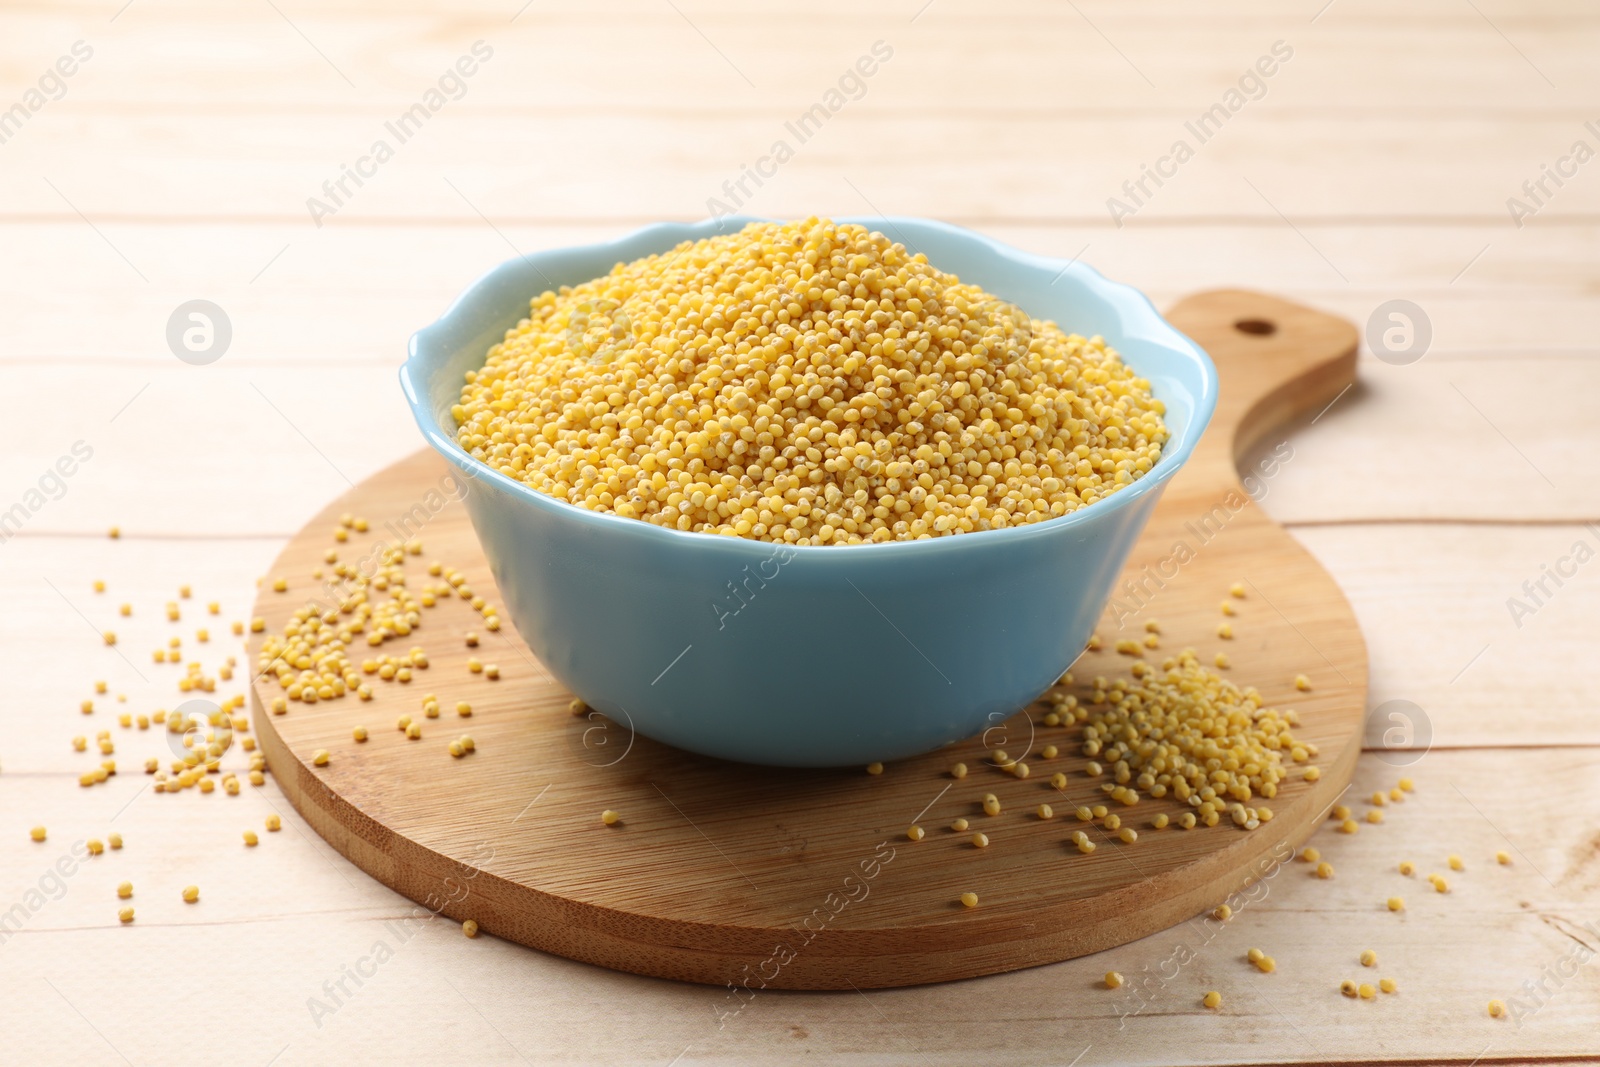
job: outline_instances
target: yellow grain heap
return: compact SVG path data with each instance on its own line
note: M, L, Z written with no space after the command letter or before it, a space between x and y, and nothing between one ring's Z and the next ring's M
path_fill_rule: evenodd
M1167 436L1163 404L1100 338L1072 335L936 268L878 232L814 218L792 223L761 223L619 266L603 278L535 296L527 317L489 351L484 369L468 373L454 414L459 445L485 463L559 500L675 528L804 545L916 539L1031 523L1071 512L1135 481L1155 465Z
M1288 716L1263 704L1254 688L1243 689L1200 663L1194 649L1186 649L1155 667L1138 663L1131 678L1093 679L1088 705L1067 704L1077 720L1084 723L1084 754L1101 763L1118 784L1112 796L1125 804L1136 803L1141 792L1155 798L1170 796L1193 807L1199 820L1210 827L1227 817L1236 825L1250 830L1271 818L1270 808L1248 805L1256 797L1272 799L1286 774L1286 761L1301 761L1314 754L1314 747L1295 740Z

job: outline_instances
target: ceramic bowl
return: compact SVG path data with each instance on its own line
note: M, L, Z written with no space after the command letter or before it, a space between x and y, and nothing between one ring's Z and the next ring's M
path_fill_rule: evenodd
M973 232L934 221L909 218L850 218L926 254L932 263L1074 333L1103 335L1165 403L1170 439L1157 466L1133 484L1066 516L1030 525L915 541L853 546L794 546L686 532L571 506L492 470L457 447L451 413L467 370L478 367L539 291L604 275L616 264L739 227L752 219L735 217L692 224L657 224L609 242L536 253L503 263L470 286L436 322L413 335L400 381L425 439L467 479L466 505L516 631L556 678L591 706L650 738L706 755L754 763L794 766L862 765L926 752L999 723L1044 692L1080 653L1106 604L1114 581L1167 483L1189 457L1213 411L1218 389L1215 369L1203 350L1162 319L1144 295L1084 265L1027 254Z

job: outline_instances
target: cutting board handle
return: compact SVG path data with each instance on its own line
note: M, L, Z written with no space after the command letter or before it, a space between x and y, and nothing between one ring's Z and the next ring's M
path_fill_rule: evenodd
M1306 414L1316 414L1355 382L1358 334L1351 322L1292 302L1249 290L1213 290L1179 300L1166 314L1167 320L1202 346L1216 363L1222 386L1212 425L1203 438L1191 462L1196 465L1226 464L1232 468L1267 435Z

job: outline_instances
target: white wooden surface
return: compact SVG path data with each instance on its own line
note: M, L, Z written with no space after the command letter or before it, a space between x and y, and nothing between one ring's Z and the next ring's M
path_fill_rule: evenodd
M7 1062L785 1063L805 1057L861 1064L1478 1061L1557 1060L1600 1052L1600 965L1571 962L1600 950L1600 699L1592 676L1600 633L1600 559L1585 562L1518 625L1506 603L1583 543L1600 553L1593 396L1600 387L1600 162L1587 162L1519 229L1505 203L1581 140L1600 150L1600 12L1579 2L1238 0L1208 5L893 0L876 6L636 0L563 7L545 1L246 3L83 0L8 4L0 16L0 111L82 39L94 54L0 149L0 511L12 507L77 440L94 454L1 548L0 915L26 911L23 929L0 940L0 1058ZM71 734L111 728L125 771L166 750L164 735L121 732L107 712L172 707L182 698L148 653L171 632L160 608L187 581L186 645L204 600L239 618L277 547L322 501L418 445L393 376L407 337L483 269L519 251L594 239L660 219L691 219L880 39L894 56L745 206L763 215L920 213L974 226L1033 251L1083 259L1167 302L1200 287L1267 288L1363 322L1382 301L1409 298L1432 320L1432 349L1409 367L1363 358L1361 384L1289 438L1294 451L1264 499L1342 582L1370 640L1374 704L1405 698L1425 709L1434 748L1407 769L1419 792L1383 825L1320 841L1339 876L1321 883L1293 863L1217 937L1187 926L1091 959L969 983L861 995L765 993L720 1030L718 991L607 973L429 922L402 945L392 924L412 907L333 856L268 786L238 796L153 796L137 772L80 790ZM495 54L334 217L315 227L304 203L480 39ZM1279 39L1295 55L1130 221L1115 227L1105 205ZM211 367L180 363L163 338L172 308L198 296L222 305L234 325L231 349ZM29 892L74 841L115 829L128 846L86 863L35 910ZM1369 946L1403 991L1367 1004L1334 989ZM1146 999L1094 986L1102 971L1157 975L1180 944L1197 957ZM395 951L331 1016L307 1007L382 942ZM1445 897L1394 873L1401 857L1440 871L1450 851L1468 861ZM1363 793L1403 773L1374 750L1357 776ZM238 835L277 808L287 826L247 852ZM113 885L133 880L139 921L119 927ZM1517 1022L1486 1017L1490 996L1537 1006ZM78 714L97 677L129 699ZM1276 955L1279 972L1258 976L1239 957L1252 944ZM1206 988L1225 992L1220 1017L1197 1006ZM1403 916L1379 907L1395 891L1408 898ZM238 649L214 639L206 663Z

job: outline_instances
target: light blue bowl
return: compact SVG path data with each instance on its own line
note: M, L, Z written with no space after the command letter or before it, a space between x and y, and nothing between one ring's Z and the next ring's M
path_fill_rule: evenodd
M1069 515L1036 524L921 541L854 546L779 547L766 542L685 532L568 505L488 468L457 447L450 414L467 370L481 366L490 347L527 314L530 297L560 284L575 284L607 273L615 264L743 226L749 217L651 226L611 242L543 252L506 262L471 285L437 321L412 337L401 382L423 435L467 480L466 506L517 631L554 676L589 705L659 741L718 758L786 766L859 765L922 753L996 725L1041 694L1078 657L1108 599L1111 587L1165 486L1190 455L1214 409L1218 388L1215 368L1202 349L1163 320L1145 296L1083 265L1026 254L967 230L920 218L850 218L926 254L932 263L1074 333L1104 335L1165 403L1171 437L1158 464L1136 483Z

